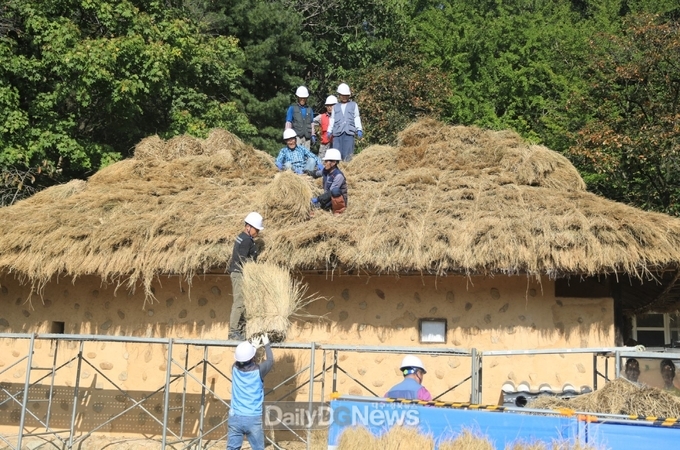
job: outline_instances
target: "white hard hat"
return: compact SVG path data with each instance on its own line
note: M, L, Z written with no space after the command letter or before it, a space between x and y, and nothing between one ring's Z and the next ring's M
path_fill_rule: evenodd
M345 83L341 83L338 87L337 92L341 95L351 95L350 89L348 85Z
M333 95L329 95L331 96L328 96L325 102L325 105L334 105L338 103L337 97Z
M255 212L251 212L246 216L245 221L246 224L250 225L260 231L264 229L263 224L263 219L262 217L259 213Z
M421 369L425 373L427 373L421 361L418 357L412 355L408 355L403 358L400 368L402 370L409 368L414 368Z
M297 134L294 129L290 128L286 129L285 129L283 133L283 139L286 140L297 137Z
M342 159L341 154L339 150L334 148L332 148L327 150L323 158L323 161L329 160L332 161L341 161Z
M304 86L299 86L296 91L295 96L296 94L296 97L304 98L308 98L309 96L309 94L308 89Z
M246 362L251 360L256 354L256 349L250 342L246 341L241 343L236 347L235 354L235 360L239 362Z

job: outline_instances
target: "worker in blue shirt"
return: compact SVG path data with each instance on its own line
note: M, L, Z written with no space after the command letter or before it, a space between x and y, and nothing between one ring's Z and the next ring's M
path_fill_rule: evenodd
M309 92L305 86L299 86L296 91L297 103L290 105L287 111L286 118L285 128L294 130L297 138L297 145L310 149L311 147L310 143L314 144L316 140L312 128L312 123L314 116L314 111L307 103Z
M232 395L229 413L228 424L227 450L240 450L245 436L247 438L253 450L264 450L265 443L262 419L264 396L264 378L273 367L274 360L268 337L265 333L261 338L254 338L253 343L246 341L239 344L235 351L235 362L232 368ZM259 346L260 339L265 349L266 359L259 364L255 362L256 346Z
M317 170L322 170L323 166L319 158L315 155L307 148L297 144L297 136L294 130L290 129L286 129L283 133L283 138L286 144L280 151L276 159L275 164L279 170L291 170L299 174L307 173L313 176Z

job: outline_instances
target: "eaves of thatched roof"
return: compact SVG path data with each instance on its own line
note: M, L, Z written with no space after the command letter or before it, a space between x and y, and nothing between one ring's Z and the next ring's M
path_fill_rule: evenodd
M680 257L680 219L644 211L589 194L578 172L566 158L544 147L526 144L516 133L447 126L435 121L420 121L400 133L398 146L370 146L343 167L349 181L349 208L341 217L318 211L310 218L310 199L320 182L289 173L278 173L270 156L244 144L225 130L215 130L206 141L181 136L165 142L157 137L144 139L136 148L135 157L109 166L88 179L48 189L3 210L0 216L0 272L17 274L38 286L55 276L95 275L104 279L144 285L148 293L154 277L176 273L189 279L196 274L227 266L233 241L242 226L243 217L251 210L261 211L265 219L263 258L297 270L346 268L375 273L432 273L562 275L628 274L641 279L649 273L676 267Z

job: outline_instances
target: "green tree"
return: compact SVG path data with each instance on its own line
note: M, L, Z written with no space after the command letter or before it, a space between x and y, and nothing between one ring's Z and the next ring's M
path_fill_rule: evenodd
M590 31L581 14L574 10L570 2L532 1L463 1L421 2L419 14L414 18L412 34L418 45L418 51L430 65L437 67L449 75L451 93L448 120L455 123L472 124L496 129L511 128L530 139L546 143L552 147L567 148L562 138L565 130L562 112L571 92L580 89L582 68L587 55L584 50Z
M572 105L574 114L583 118L584 124L575 136L576 143L568 152L581 169L585 179L591 189L610 198L648 209L680 215L680 58L680 20L642 14L628 17L622 35L602 34L594 41L590 49L593 57L588 67L589 90L584 95L574 98Z
M351 79L357 90L357 99L366 131L365 139L372 144L394 144L398 133L410 123L422 117L443 118L448 105L447 100L450 95L450 86L445 73L435 67L429 67L412 54L407 58L399 58L399 55L393 54L394 59L377 64L357 72Z
M182 17L182 10L170 2L149 0L8 0L4 7L4 21L0 43L0 167L22 169L41 167L41 174L60 180L82 177L113 161L129 155L131 148L143 137L156 133L166 137L181 133L204 136L211 127L223 127L241 135L253 134L255 130L233 99L239 84L243 55L234 38L205 36L193 21Z
M242 74L234 94L240 109L246 112L251 123L255 125L257 133L247 137L248 141L256 147L274 153L282 147L281 134L285 124L286 109L294 99L294 92L298 85L307 84L306 69L314 56L313 41L302 25L303 17L284 0L186 0L185 4L193 17L201 22L204 32L214 35L235 37L244 57L238 61Z

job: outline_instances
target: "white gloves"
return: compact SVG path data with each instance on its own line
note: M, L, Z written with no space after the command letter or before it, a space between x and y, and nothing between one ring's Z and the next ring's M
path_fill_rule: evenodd
M264 334L252 337L250 340L251 343L256 349L261 347L270 343L270 342L266 333Z
M260 348L262 345L262 340L260 336L254 336L256 337L252 337L250 341L254 348Z
M638 352L644 352L646 349L644 345L638 345L636 346L635 347L635 351Z

